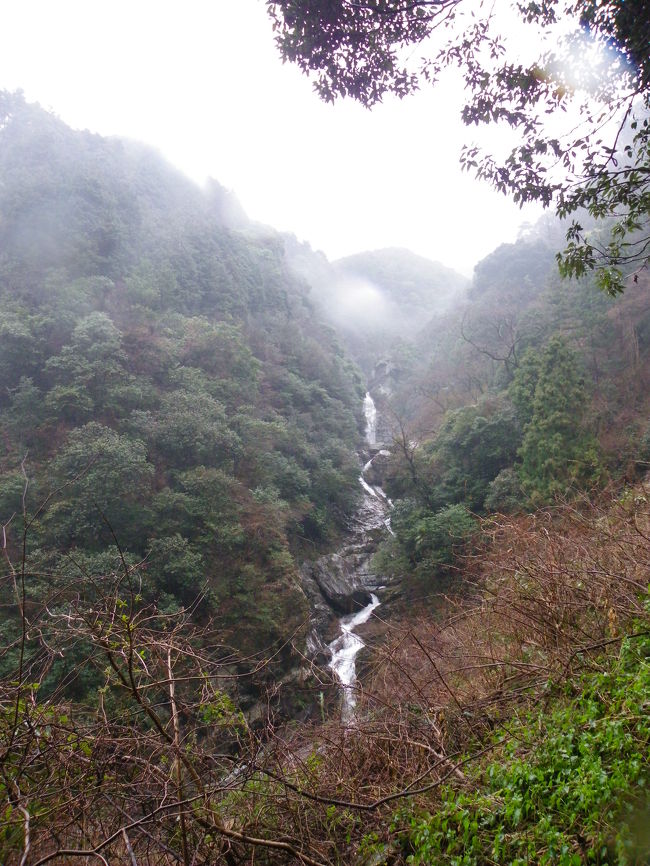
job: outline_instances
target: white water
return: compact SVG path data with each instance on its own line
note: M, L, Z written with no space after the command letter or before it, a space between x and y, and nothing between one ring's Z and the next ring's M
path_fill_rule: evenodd
M391 452L385 449L380 449L375 456L386 456L391 457ZM362 472L366 472L371 466L375 457L371 457L371 459L364 464Z
M356 696L354 692L354 685L356 678L356 655L366 644L352 631L355 627L368 621L374 610L380 603L376 595L371 594L371 602L356 613L344 617L340 620L341 634L328 647L332 653L330 666L340 681L343 687L343 707L342 716L344 720L349 717L356 704Z
M340 620L341 634L327 646L333 656L329 665L343 686L343 698L342 718L345 722L350 718L356 705L356 698L354 686L356 679L356 655L366 645L354 631L356 627L367 622L380 603L376 595L371 594L371 602L356 613L347 615ZM362 474L370 467L372 461L368 461L363 468L359 481L366 495L366 501L375 502L369 510L374 516L373 526L377 525L374 521L380 520L391 534L390 519L385 516L385 505L393 506L381 487L374 487L366 482ZM369 445L376 444L377 411L371 395L366 393L363 405L363 409L366 420L366 440ZM389 455L390 452L382 451L381 455ZM379 506L378 502L386 504Z
M365 492L369 495L379 499L381 498L378 492L370 485L366 482L362 475L359 476L359 481L363 488Z
M376 435L377 413L374 401L369 393L367 391L363 403L363 409L366 421L366 440L369 445L376 445Z

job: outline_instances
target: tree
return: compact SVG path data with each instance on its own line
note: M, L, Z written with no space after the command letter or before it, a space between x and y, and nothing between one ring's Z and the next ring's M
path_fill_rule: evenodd
M52 473L61 490L61 495L50 507L44 518L48 534L64 549L74 545L84 545L90 548L110 543L113 531L123 544L138 549L142 545L147 523L147 510L145 506L155 469L147 460L146 446L141 440L130 438L96 422L91 422L72 431L66 443L53 462Z
M239 449L239 438L228 426L225 410L222 404L206 393L174 390L162 398L156 417L144 412L140 420L144 435L150 435L164 458L176 467L186 468L197 463L208 465L226 465L231 463L235 454Z
M71 344L63 347L59 355L49 358L46 364L46 371L54 383L46 398L46 404L54 416L78 423L90 419L98 412L110 410L115 412L120 410L121 396L117 386L124 384L129 378L125 368L127 358L121 347L121 333L105 313L93 312L78 322L72 334Z
M501 160L468 144L463 150L460 163L521 204L534 201L554 206L559 217L576 216L567 229L567 248L557 256L562 275L578 277L595 269L599 286L612 295L622 291L626 272L647 265L650 248L650 53L650 10L648 0L531 0L515 5L520 23L539 30L539 45L554 45L529 63L508 54L500 29L510 26L491 11L477 11L458 0L269 0L268 5L281 55L315 78L315 89L325 101L351 96L370 108L388 94L407 96L425 82L435 84L447 67L461 67L468 97L460 115L466 125L503 123L518 131L518 144ZM591 223L601 221L605 231L598 232L582 218L585 211ZM420 59L413 46L425 48L425 56ZM436 30L446 38L428 41ZM565 111L567 123L558 123Z
M404 559L401 565L409 579L423 579L427 583L452 569L460 556L467 551L473 539L476 539L479 528L478 523L463 504L452 504L433 512L417 505L414 500L401 500L392 516L396 542Z
M521 460L519 474L524 492L528 494L533 504L549 501L558 495L564 495L575 485L596 484L602 474L596 441L585 423L587 404L587 393L575 353L571 351L560 337L553 337L540 355L529 351L517 372L510 392L525 425L523 441L519 453Z
M505 400L484 399L475 406L468 406L448 412L434 441L430 467L433 482L428 498L430 504L436 507L461 502L476 512L483 509L489 483L514 461L518 444L521 440L521 430L512 408Z

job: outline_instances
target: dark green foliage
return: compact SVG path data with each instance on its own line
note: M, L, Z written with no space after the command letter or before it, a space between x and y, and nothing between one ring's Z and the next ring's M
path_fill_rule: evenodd
M465 407L447 414L433 445L432 462L435 466L435 486L431 492L432 504L463 502L472 510L477 511L483 508L488 485L500 472L514 461L521 436L521 428L511 406L505 401L486 400L477 406Z
M50 574L78 566L95 574L118 542L129 562L143 560L141 593L168 611L193 606L197 617L211 617L240 648L252 652L294 630L305 619L306 601L297 588L296 567L306 539L323 543L341 527L358 494L355 448L360 432L360 377L308 304L305 287L289 273L281 240L271 232L254 229L215 185L205 194L144 147L73 131L42 110L6 93L0 99L0 296L4 310L0 330L0 431L5 447L0 465L0 523L17 513L8 536L13 553L18 543L24 481L19 465L27 450L28 517L49 494L47 505L30 530L30 566Z
M555 336L540 355L529 354L517 372L511 391L524 423L524 435L519 454L521 461L519 472L523 488L534 503L549 501L558 495L564 495L577 485L583 486L597 483L602 473L596 441L586 425L587 393L576 354L569 349L561 338Z
M45 419L46 413L41 390L35 386L32 379L24 376L20 378L17 387L11 391L11 399L8 414L9 419L8 424L10 430L16 441L29 447L38 446L39 436L39 430Z
M490 482L505 468L514 463L521 438L521 426L511 403L504 396L486 398L476 404L447 412L435 438L419 443L410 460L397 457L391 466L388 489L392 496L416 495L421 504L434 510L450 504L463 503L472 511L479 512L483 509Z
M403 499L395 509L391 521L402 556L406 558L414 576L427 582L439 576L457 562L459 556L467 551L468 546L479 530L478 524L465 507L459 504L447 506L434 513L411 502Z
M60 490L44 519L46 535L51 544L63 549L73 546L95 548L99 545L111 544L111 529L124 547L142 550L142 543L150 527L150 514L147 504L150 498L154 466L148 462L145 443L117 432L96 422L92 422L71 432L65 444L51 465L51 476L54 488Z
M4 380L10 388L17 383L22 373L36 367L39 361L37 348L34 344L34 337L28 323L24 321L22 316L15 313L10 312L4 314L0 326L0 372Z
M181 390L175 390L163 396L157 409L150 419L144 419L156 448L168 466L179 468L199 464L203 465L232 466L234 454L238 445L238 438L229 428L224 407L206 392L188 392Z
M524 427L531 423L534 413L534 403L536 390L540 375L540 363L539 354L530 349L522 358L508 392L511 400L516 409L520 422Z
M153 596L166 596L192 602L206 590L206 575L205 566L201 554L192 548L186 539L177 533L167 537L154 539L149 546L146 565L148 582Z
M128 381L128 374L125 368L127 359L121 348L121 333L105 313L94 312L78 322L73 331L70 345L63 346L59 355L49 358L45 367L51 386L46 398L47 411L53 419L78 424L100 414L119 412L122 403L122 388Z
M490 482L484 504L486 511L512 513L517 511L523 507L525 499L518 473L514 467L504 469Z
M196 544L207 554L216 549L224 558L235 554L244 542L245 536L240 521L242 507L239 503L246 500L248 492L234 477L224 470L200 466L174 475L170 487L166 487L155 496L153 504L162 533L179 532Z
M22 513L22 501L25 488L25 479L20 471L6 472L0 479L0 512L3 516L3 523L9 520L14 516Z

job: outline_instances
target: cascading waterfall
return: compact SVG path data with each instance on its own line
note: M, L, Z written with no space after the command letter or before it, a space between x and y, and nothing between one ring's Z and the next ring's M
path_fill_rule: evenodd
M345 721L349 719L356 704L354 685L356 678L356 668L355 657L365 644L353 631L355 627L368 621L375 609L380 603L376 595L372 594L370 603L356 613L344 617L340 620L341 634L329 645L332 655L330 666L337 676L343 687L343 702L342 719Z
M366 421L366 441L368 445L376 445L377 410L374 401L370 394L367 391L363 403L363 409Z
M339 621L341 632L339 636L327 646L331 653L330 666L343 687L342 721L347 721L352 717L356 702L355 686L356 678L356 656L365 645L363 641L354 631L356 627L368 621L380 603L378 598L373 592L370 596L371 601L358 611L345 616ZM390 533L390 521L386 515L386 509L392 505L381 488L370 485L364 478L362 473L358 479L364 491L364 507L373 517L373 527L384 525ZM362 406L366 420L366 440L368 445L372 446L376 445L377 412L372 396L367 392ZM372 460L364 466L363 472L367 470ZM379 453L388 454L384 451Z

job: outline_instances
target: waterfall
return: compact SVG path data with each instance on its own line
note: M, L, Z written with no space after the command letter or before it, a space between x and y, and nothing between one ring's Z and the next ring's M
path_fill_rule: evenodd
M363 409L366 421L366 440L369 445L376 445L377 410L374 401L370 394L367 391L363 403Z
M374 610L380 603L376 595L372 594L370 603L356 613L343 617L340 621L341 633L328 647L332 654L330 666L340 681L343 687L343 700L342 721L348 721L356 705L356 696L354 692L354 685L356 678L355 657L365 644L353 631L355 627L368 621Z
M342 685L342 721L347 722L352 717L356 703L355 685L356 679L356 669L355 660L358 653L365 645L363 641L354 631L356 627L367 622L380 603L376 594L370 593L370 602L358 611L344 616L339 620L340 630L339 636L327 646L331 654L330 667ZM392 533L388 511L392 504L380 487L369 484L365 479L363 473L369 469L372 463L372 459L364 465L359 481L364 493L363 504L359 510L361 534L381 527ZM366 393L363 405L363 409L366 421L366 441L368 445L376 445L377 425L377 410L370 394ZM382 455L386 456L390 452L382 451ZM368 556L363 567L367 568Z

